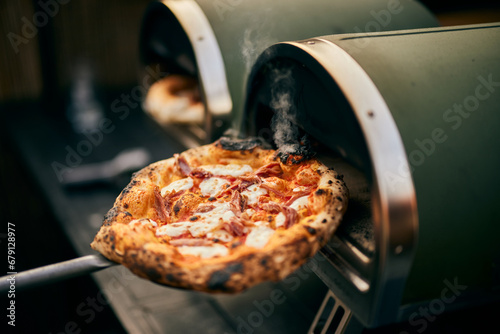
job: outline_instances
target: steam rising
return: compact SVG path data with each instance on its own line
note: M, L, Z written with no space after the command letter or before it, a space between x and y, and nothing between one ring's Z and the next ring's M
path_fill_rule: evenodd
M295 120L295 111L292 98L292 83L291 72L289 69L284 71L274 70L275 80L273 84L272 95L272 99L269 106L274 110L274 115L271 122L271 128L273 131L273 138L276 145L280 150L281 152L290 154L297 151L299 147L298 136L298 131Z
M249 27L245 29L243 39L240 46L241 49L241 53L247 74L249 73L257 58L267 47L277 42L277 40L271 36L269 32L274 30L274 21L265 18L261 18L253 16Z
M300 133L296 118L296 108L293 100L295 92L294 91L292 72L289 67L284 69L274 69L272 74L274 79L272 85L271 91L272 97L270 105L274 112L271 122L271 128L273 132L273 136L274 142L278 148L278 156L283 163L288 162L297 163L306 159L313 155L307 136L300 137Z
M294 84L291 68L284 67L272 69L271 76L272 81L271 86L271 99L270 106L274 112L271 122L271 129L273 132L273 139L275 144L278 148L278 156L283 163L288 162L297 163L310 157L313 153L310 149L309 142L305 136L300 139L300 133L296 119L296 112L294 102ZM245 66L246 72L249 74L253 66L259 55L266 52L271 52L267 48L277 42L270 34L274 29L275 21L266 17L266 13L271 13L272 9L271 7L264 11L262 16L258 17L252 16L251 23L244 33L240 46L241 55Z

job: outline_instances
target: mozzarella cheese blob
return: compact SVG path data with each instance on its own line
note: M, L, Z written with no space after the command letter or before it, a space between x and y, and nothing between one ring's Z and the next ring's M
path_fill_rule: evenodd
M245 245L250 247L259 248L263 248L267 243L275 231L273 229L263 225L253 228L251 231L248 235L245 242Z
M294 209L297 211L304 209L308 207L308 196L302 196L295 200L289 207Z
M223 202L213 201L206 204L207 208L201 209L197 212L193 213L189 220L167 224L156 229L156 236L168 236L174 238L187 233L196 238L205 237L209 240L227 243L233 241L235 237L229 232L223 229L223 224L229 223L237 217L231 209L231 202ZM204 179L198 186L203 196L215 197L231 185L230 181L222 177L238 177L253 171L250 165L240 165L231 164L227 165L205 165L198 168L211 174L213 176ZM275 232L274 228L284 227L287 218L283 212L279 212L274 219L274 225L270 225L267 221L255 221L252 228L244 227L244 234L248 233L245 239L245 246L261 249L266 246ZM223 245L217 243L207 246L181 246L177 248L180 254L198 256L205 259L217 256L224 256L229 254L228 248ZM253 184L242 191L241 195L246 197L248 206L259 203L259 197L268 194L268 191L257 184ZM178 192L192 189L194 183L191 177L175 181L160 190L162 197L172 192ZM297 211L308 208L308 196L303 196L296 199L289 207ZM247 208L244 212L247 219L255 214L255 209ZM131 224L149 224L156 226L155 222L148 220L131 222ZM306 188L299 186L292 190L296 193L302 191Z
M161 189L161 196L165 196L168 193L173 191L178 192L191 189L193 186L193 179L189 177L182 179L178 180L171 183L167 186Z
M267 194L267 190L258 186L258 185L254 184L250 186L245 190L241 192L241 194L247 197L247 204L251 205L254 204L258 203L258 200L260 196Z
M219 193L224 189L225 185L230 185L230 182L222 178L215 177L211 177L211 178L204 179L200 184L200 189L201 193L205 196L215 196Z
M235 214L231 211L230 207L230 203L225 202L223 203L218 203L214 204L214 209L205 213L199 213L195 215L200 218L189 227L190 234L194 237L198 237L206 235L207 233L216 229L225 222L229 222L231 218L235 217Z
M158 228L156 231L156 236L161 236L166 235L172 237L176 237L186 233L193 223L191 222L174 222L176 223L167 224Z
M238 177L253 171L252 167L248 165L241 165L233 164L223 165L217 164L219 165L207 165L201 166L198 168L217 176L229 176Z
M286 219L285 215L281 212L275 217L275 226L276 228L284 226Z

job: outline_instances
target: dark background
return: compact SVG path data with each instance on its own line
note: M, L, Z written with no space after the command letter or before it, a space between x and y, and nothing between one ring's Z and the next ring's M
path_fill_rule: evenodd
M92 68L93 78L97 93L107 95L103 99L116 97L121 92L128 92L137 82L140 70L138 55L138 37L141 18L149 0L74 0L58 6L57 13L25 44L19 44L19 53L15 53L7 35L12 32L20 35L24 17L31 19L36 12L42 10L38 0L0 1L0 118L2 122L0 130L0 189L3 193L0 204L0 245L2 254L6 254L6 229L8 221L16 225L16 270L20 271L77 257L77 253L63 231L46 198L47 189L42 190L32 171L28 168L8 133L10 113L22 115L26 109L34 108L45 117L58 121L63 117L76 65L84 62ZM66 324L73 319L77 320L82 333L120 333L125 332L111 310L107 307L98 313L95 320L88 324L82 321L75 312L78 306L90 296L96 296L98 288L89 275L44 287L17 293L16 300L18 307L16 322L16 333L50 333L71 332L71 327L65 328ZM421 1L437 15L442 25L453 25L495 22L500 21L500 4L496 1L443 1ZM434 333L465 333L475 328L471 321L482 314L491 319L498 308L494 307L480 309L475 313L461 313L454 318L442 317L431 324L427 334L434 328ZM399 333L401 328L390 327L380 332ZM3 310L0 329L6 322ZM5 271L2 262L0 276Z

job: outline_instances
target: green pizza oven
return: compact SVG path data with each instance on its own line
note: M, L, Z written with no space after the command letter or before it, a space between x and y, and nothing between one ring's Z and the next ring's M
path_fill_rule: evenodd
M425 319L458 308L500 300L500 24L490 24L371 33L333 35L275 44L264 51L256 62L249 79L244 119L239 130L243 135L259 135L272 141L276 129L271 126L273 116L285 108L290 123L319 143L320 157L342 172L351 191L351 202L342 226L317 260L316 272L330 288L340 303L364 325L371 327L398 321L410 321L417 331L423 328ZM287 106L278 105L280 101L287 101Z
M206 111L205 123L203 127L204 135L197 135L202 141L209 142L219 137L221 133L231 125L240 124L242 115L245 87L250 70L256 58L264 49L273 44L282 41L302 39L320 35L372 31L385 31L439 26L436 18L417 1L405 0L325 0L303 1L277 0L270 1L260 0L164 0L151 3L144 15L140 39L140 51L143 63L150 70L159 68L159 75L178 73L193 76L199 80L202 98Z

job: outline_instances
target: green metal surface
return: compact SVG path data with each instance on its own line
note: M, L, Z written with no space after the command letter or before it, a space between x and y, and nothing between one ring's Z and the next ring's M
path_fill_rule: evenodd
M433 27L439 26L436 18L417 1L405 0L357 0L353 1L333 0L300 1L278 0L271 1L259 0L248 1L238 0L226 1L196 0L207 17L214 31L224 59L228 83L233 103L232 127L238 131L242 121L245 87L251 67L259 54L273 43L290 40L303 39L326 34L338 34L354 32L379 31Z
M456 296L479 294L486 296L498 292L500 285L500 130L500 24L475 26L361 35L341 35L325 37L348 52L363 68L376 85L387 104L397 125L405 147L408 160L416 189L419 223L419 238L417 251L404 294L403 304L432 299L451 298L454 291ZM396 187L401 175L387 175Z

